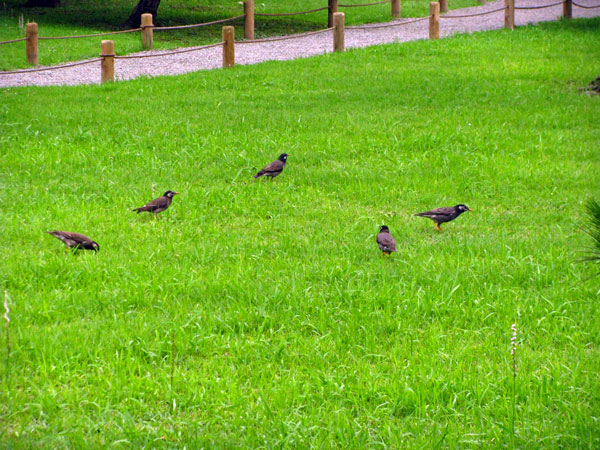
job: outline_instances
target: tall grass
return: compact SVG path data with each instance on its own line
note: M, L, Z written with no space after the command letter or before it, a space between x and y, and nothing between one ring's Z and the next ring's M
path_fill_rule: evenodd
M598 180L599 102L578 90L598 74L598 18L373 48L305 59L96 86L3 89L0 93L1 285L12 297L12 388L0 390L0 446L18 448L354 448L507 447L513 442L508 418L513 386L517 417L514 444L518 448L595 448L599 447L599 313L595 286L585 282L575 256L590 238L578 228ZM430 224L412 217L414 212L460 202L478 211L447 224L444 233L434 233ZM100 253L65 254L60 242L43 232L49 227L84 233L100 243ZM158 221L129 211L169 188L182 193ZM285 171L272 182L254 182L251 175L284 151L290 155ZM519 347L519 375L515 384L505 334L514 322L528 343ZM374 238L382 223L388 224L400 251L383 261Z
M3 302L4 309L4 313L3 317L5 322L4 324L6 333L6 369L5 371L7 380L6 384L8 387L10 380L10 356L11 352L10 329L10 309L8 305L8 293L6 290L4 293L4 304Z

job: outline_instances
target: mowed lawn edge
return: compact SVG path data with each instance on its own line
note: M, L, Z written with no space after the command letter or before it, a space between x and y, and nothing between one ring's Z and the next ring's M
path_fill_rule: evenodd
M459 36L439 41L388 45L299 60L96 86L1 89L0 126L2 202L0 278L10 306L10 355L3 343L0 443L13 448L189 447L376 448L461 447L592 448L598 446L598 336L597 279L586 280L594 270L577 262L589 240L585 232L585 201L597 195L599 99L580 90L598 75L598 18ZM83 232L99 243L101 251L66 254L61 243L43 232L49 229ZM474 209L435 232L429 220L411 216L417 211L464 202ZM170 189L181 193L158 219L130 211ZM381 224L389 225L401 251L384 260L374 240ZM284 151L290 155L284 172L272 182L250 177ZM510 341L512 323L517 323L517 373L514 386Z

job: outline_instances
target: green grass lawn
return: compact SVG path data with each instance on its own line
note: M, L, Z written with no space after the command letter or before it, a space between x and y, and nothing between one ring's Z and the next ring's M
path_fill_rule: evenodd
M599 74L599 18L371 48L305 59L96 86L0 89L1 293L7 292L10 310L10 356L1 327L0 448L372 448L599 448L600 380L598 279L585 280L597 270L577 262L590 239L585 233L586 201L598 195L599 100L578 90ZM99 253L66 254L61 243L43 232L50 229L83 232L100 243ZM463 202L474 209L435 233L431 222L412 213ZM130 211L169 189L182 192L158 220ZM285 172L273 181L251 179L253 173L285 151L290 154ZM400 251L383 260L374 239L381 223L389 226ZM512 432L513 378L510 342L512 322L518 326L514 437Z
M18 18L22 13L25 21L34 21L38 23L40 36L64 36L97 33L122 29L122 25L136 5L136 0L101 2L94 0L63 0L60 8L22 8L24 0L9 0L0 5L0 41L16 39L24 36L25 31L18 28ZM78 39L39 41L39 63L45 65L96 57L100 52L100 41L105 38L114 40L117 54L125 54L142 50L140 32L136 33ZM243 5L236 0L204 0L199 7L197 1L181 0L177 2L162 1L156 25L167 26L201 23L243 15ZM255 38L290 34L327 28L327 10L314 13L284 17L255 17ZM184 30L155 32L154 48L167 49L220 42L223 23L211 26ZM255 2L255 13L283 13L309 10L327 6L327 0L266 0ZM346 25L391 21L391 8L390 3L368 7L340 8L346 15ZM5 70L28 67L25 56L25 42L0 45L0 70ZM429 2L422 0L403 0L402 5L402 17L419 17L429 15ZM480 4L476 0L454 0L449 3L452 9ZM237 39L243 39L243 18L230 23L235 26ZM372 2L363 0L344 0L341 4L359 4Z

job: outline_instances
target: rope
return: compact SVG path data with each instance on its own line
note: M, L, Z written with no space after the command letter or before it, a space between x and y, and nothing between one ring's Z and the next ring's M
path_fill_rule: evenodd
M37 37L40 40L54 40L71 39L93 37L127 33L141 31L142 27L138 28L119 31L90 34L85 35L63 36L52 37L42 36ZM190 28L205 26L214 24L223 23L245 17L245 14L238 16L206 23L180 26L166 27L151 27L155 30L161 31L162 30L172 30ZM13 40L0 42L0 45L10 43L28 40L28 38L22 38Z
M430 18L428 17L424 17L422 18L418 18L413 20L402 22L398 22L381 25L354 26L350 26L344 28L346 29L365 30L371 29L391 27L396 26L405 25L422 21L427 20Z
M586 9L590 9L599 8L600 6L600 5L592 6L586 6L579 4L575 2L572 2L573 5L578 7Z
M120 31L109 32L93 34L83 35L66 36L52 37L43 37L41 36L37 38L40 40L51 40L68 39L81 38L101 36L127 33L139 31L142 29L137 27L136 29L132 29Z
M187 49L183 50L179 50L161 53L152 54L136 55L131 55L115 56L115 59L136 59L165 56L175 54L186 53L206 49L222 46L225 42L223 41L218 43L197 47Z
M243 14L241 15L225 19L218 20L210 22L204 23L195 24L178 26L164 27L154 27L155 31L183 29L200 27L232 21L246 16Z
M471 17L480 16L502 11L508 8L502 7L497 9L485 12L466 15L452 16L440 16L440 19L455 19Z
M357 7L372 6L382 4L389 3L392 1L390 0L383 0L385 1L374 2L376 3L360 4L338 4L338 7Z
M270 17L283 16L291 16L316 12L329 9L329 7L320 7L322 8L318 8L310 10L298 12L288 13L255 13L255 16L266 16Z
M326 29L300 34L272 38L268 38L252 40L240 41L236 41L236 44L244 44L253 43L270 42L279 41L297 38L301 38L307 36L319 34L327 32L332 30L336 27L332 27Z
M60 69L65 68L77 66L97 62L102 60L102 58L96 58L91 60L83 61L62 65L43 68L31 69L11 71L0 71L0 75L17 74L22 74Z
M551 7L563 4L563 2L561 1L559 2L558 2L551 4L539 6L521 7L515 7L515 10L526 10L541 9L549 7Z
M24 38L17 39L13 40L5 41L0 42L0 45L5 44L17 42L28 40L28 38L26 37Z

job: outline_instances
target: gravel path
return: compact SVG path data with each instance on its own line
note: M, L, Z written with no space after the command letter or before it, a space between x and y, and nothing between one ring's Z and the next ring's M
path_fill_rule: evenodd
M222 63L222 51L219 46L207 49L167 56L137 59L116 59L115 64L115 75L118 80L132 79L142 76L172 75L221 67ZM236 64L254 64L269 60L288 60L331 52L333 45L332 31L327 31L322 33L275 42L236 42ZM0 87L35 85L61 85L96 84L100 82L100 62L96 61L91 63L68 68L25 74L0 74ZM374 27L365 26L360 29L347 28L345 35L346 48L364 47L383 43L411 41L428 38L428 18L416 22L409 18L391 23L414 22L402 26ZM443 15L440 21L440 33L442 37L460 33L468 33L486 30L501 29L504 25L504 10L480 16L451 19L447 17L489 12L504 7L504 0L499 0L475 7L453 10ZM515 11L516 27L543 21L553 21L562 17L562 4L545 8ZM600 8L586 9L573 6L573 18L595 17L600 15ZM516 8L556 4L556 0L517 0ZM576 0L580 4L586 6L600 5L599 0ZM166 51L146 51L132 55L161 55Z

